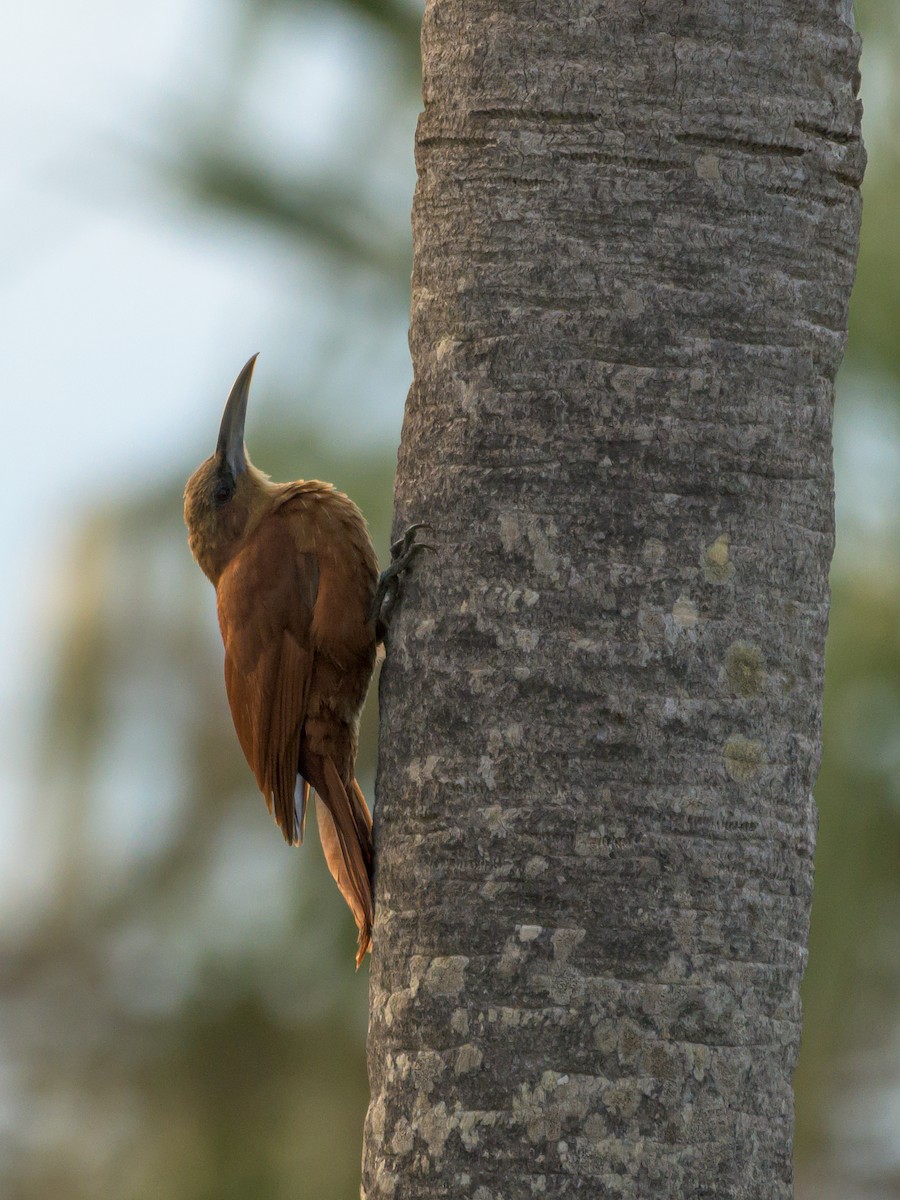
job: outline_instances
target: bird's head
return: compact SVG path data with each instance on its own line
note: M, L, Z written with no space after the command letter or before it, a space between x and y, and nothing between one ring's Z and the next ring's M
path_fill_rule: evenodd
M228 398L221 423L216 451L189 477L184 494L184 515L191 552L205 574L215 585L225 567L270 506L272 489L267 477L250 463L244 443L244 429L250 384L256 359L255 354L239 373Z

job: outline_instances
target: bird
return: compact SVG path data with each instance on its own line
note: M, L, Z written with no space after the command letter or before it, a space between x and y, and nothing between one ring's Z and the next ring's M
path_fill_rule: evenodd
M190 552L216 590L218 620L225 651L225 690L238 740L269 810L288 844L302 844L310 792L314 793L320 840L329 869L358 927L357 968L370 948L374 918L372 817L355 775L359 718L373 672L378 644L384 641L404 575L419 552L435 547L415 539L423 523L412 525L391 547L391 565L381 573L365 519L355 503L331 484L311 479L277 484L251 463L243 440L250 386L258 354L251 356L238 375L226 401L215 451L189 478L183 497Z

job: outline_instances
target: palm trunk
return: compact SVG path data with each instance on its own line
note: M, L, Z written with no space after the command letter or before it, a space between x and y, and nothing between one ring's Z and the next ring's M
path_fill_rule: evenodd
M431 520L442 554L418 563L395 622L384 681L377 825L378 869L369 1051L372 1092L363 1165L366 1200L448 1199L790 1197L793 1091L811 885L828 569L832 546L831 408L857 248L862 155L856 94L858 45L844 2L724 3L429 0L424 34L425 110L419 125L411 343L415 373L404 426L396 490L396 525Z

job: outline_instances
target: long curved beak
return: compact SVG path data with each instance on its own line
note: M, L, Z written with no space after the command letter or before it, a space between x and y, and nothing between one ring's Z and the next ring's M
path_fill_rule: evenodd
M255 364L258 354L254 354L242 368L233 385L224 410L215 454L223 458L235 477L247 469L247 460L244 442L244 430L250 385Z

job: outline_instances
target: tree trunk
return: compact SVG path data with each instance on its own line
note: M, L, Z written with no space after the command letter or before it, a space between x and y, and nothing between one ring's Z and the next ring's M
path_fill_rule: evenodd
M791 1195L792 1090L811 889L828 566L833 542L830 417L857 247L861 171L856 37L847 0L766 3L429 0L424 33L425 110L419 125L411 343L416 378L407 405L396 489L396 527L431 520L442 552L418 562L396 617L384 677L377 825L378 867L369 1054L372 1093L363 1166L367 1199L564 1197L772 1199Z

